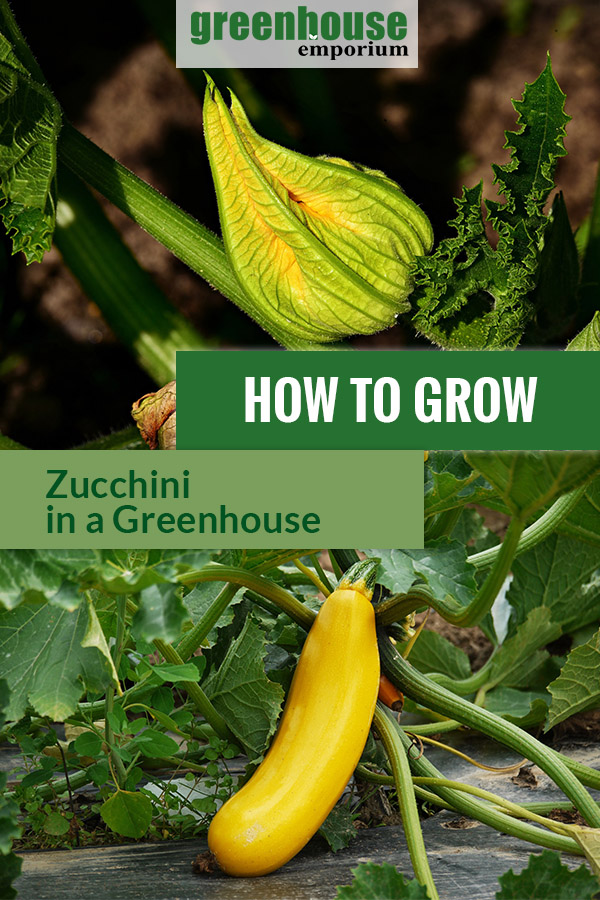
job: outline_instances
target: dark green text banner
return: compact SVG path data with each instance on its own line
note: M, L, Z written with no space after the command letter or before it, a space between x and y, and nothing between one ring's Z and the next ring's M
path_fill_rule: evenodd
M600 448L600 419L597 395L600 371L600 355L593 352L533 351L499 352L372 351L352 352L310 351L285 352L271 351L207 352L190 351L177 353L177 449L400 449L587 450Z

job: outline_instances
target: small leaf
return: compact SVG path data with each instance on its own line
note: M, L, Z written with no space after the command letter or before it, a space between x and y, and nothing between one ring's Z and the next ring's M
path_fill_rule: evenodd
M94 732L90 731L86 731L78 736L74 742L74 747L78 754L82 756L97 757L101 752L103 743L102 738Z
M559 854L545 849L540 855L530 855L527 867L517 875L511 869L499 878L501 889L496 895L496 900L593 900L598 891L598 882L584 864L572 871L560 862Z
M589 350L594 351L600 350L600 311L596 311L592 319L584 329L567 345L566 350L575 351Z
M353 880L352 885L337 887L336 900L428 900L429 894L426 887L422 885L414 879L408 880L393 866L387 863L378 864L372 863L361 863L357 868L352 870Z
M64 835L69 831L70 825L68 820L58 811L54 811L47 816L42 829L48 834L56 836Z
M337 804L331 811L317 832L327 841L331 851L336 852L348 846L356 838L357 834L356 828L354 823L356 816L349 808L347 804Z
M140 751L143 756L150 758L161 758L170 757L177 753L179 749L177 742L163 733L150 729L146 729L135 736L126 749L131 750L133 745L136 751Z
M204 128L208 153L216 189L223 237L228 258L250 301L247 310L262 325L301 340L329 342L351 334L369 334L393 324L397 313L408 309L406 298L412 287L411 268L415 255L428 252L432 240L431 227L425 215L392 181L381 174L334 158L309 158L261 138L251 127L242 106L232 93L230 110L209 77L204 106Z
M198 666L192 662L181 664L175 664L163 663L158 665L152 666L152 673L163 683L176 683L184 681L195 682L199 680L200 671Z
M570 652L558 678L548 686L552 701L549 712L547 728L551 728L568 717L597 704L600 700L600 629L585 643L577 647Z
M171 583L165 584L154 584L141 591L138 610L135 615L132 624L132 632L135 637L140 637L149 642L157 638L167 641L172 641L179 638L183 624L187 620L188 615L181 598L181 589L178 585Z
M268 679L264 671L265 637L262 629L248 616L239 635L232 643L217 672L211 675L204 685L206 692L216 708L225 719L234 735L242 742L252 762L264 752L269 738L275 729L283 698L283 689Z
M104 802L100 808L100 815L111 830L126 837L141 838L147 831L151 822L153 810L152 804L149 798L142 793L118 790L109 799Z

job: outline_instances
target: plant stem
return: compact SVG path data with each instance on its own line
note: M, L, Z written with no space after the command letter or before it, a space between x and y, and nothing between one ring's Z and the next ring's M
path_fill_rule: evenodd
M115 689L112 682L107 690L105 701L105 737L117 781L117 788L123 788L127 777L123 762L116 749L115 738L110 720L114 705L114 697ZM117 625L115 643L112 654L114 669L118 676L118 670L122 652L125 628L125 618L127 597L123 595L118 597L116 601Z
M342 550L344 549L337 550L333 549L329 550L330 558L337 563L342 574L350 568L355 563L359 561L359 557L356 550L352 549Z
M331 592L319 577L318 573L314 572L308 567L303 564L300 559L294 559L294 563L299 571L306 575L314 586L315 586L320 593L327 597Z
M414 783L425 786L438 787L446 787L475 796L505 810L512 816L527 819L548 829L556 834L567 835L573 829L567 824L558 822L540 815L533 811L505 799L493 793L476 786L444 778L424 777L414 777Z
M310 558L317 573L322 583L326 586L328 593L332 593L334 589L328 577L320 564L319 559L316 553L310 554Z
M58 172L59 194L54 240L67 266L80 283L87 296L96 303L108 323L119 338L131 351L141 367L160 385L175 378L175 355L177 350L206 349L206 343L190 324L170 303L146 271L139 264L96 200L80 179L61 164Z
M228 566L217 563L211 563L204 568L186 573L178 577L179 582L187 585L212 581L225 581L235 585L248 588L271 600L284 612L308 631L316 614L302 603L292 594L277 584L252 571L232 566ZM227 604L224 599L217 606L221 593L202 619L185 637L186 647L191 643L187 639L194 635L193 641L204 639L222 612L216 613L224 602L223 610Z
M239 589L238 584L226 584L198 622L182 638L177 646L177 651L184 661L190 658L200 646L236 595Z
M600 811L584 787L554 752L519 727L455 695L416 670L409 662L403 659L384 633L380 629L379 642L382 666L388 677L412 699L487 735L504 744L534 762L548 774L575 805L590 826L600 828Z
M200 713L222 739L229 741L236 741L225 720L215 708L208 697L197 682L183 681L182 685ZM167 662L178 665L183 665L184 661L177 651L168 643L160 639L156 639L152 642Z
M462 814L475 819L499 831L547 848L583 855L581 848L573 839L542 830L531 824L517 820L503 812L494 809L486 803L463 792L440 786L434 791L445 802ZM413 759L409 752L408 757L411 770L419 777L443 778L442 774L424 755ZM401 732L400 738L407 752L410 746L410 739Z
M260 311L255 308L238 281L229 263L221 240L200 223L107 154L66 121L62 129L59 141L59 157L73 172L101 193L110 201L209 283L249 315L277 341L289 349L336 349L329 345L318 345L289 336L284 329L266 322Z
M523 523L516 517L512 519L504 539L493 561L493 566L485 580L468 606L462 606L455 601L448 601L435 598L427 587L418 586L413 588L406 594L389 598L375 605L378 622L383 625L399 621L423 605L430 606L451 624L459 626L469 626L477 624L489 611L510 570L518 542L523 530Z
M83 450L149 450L148 446L142 438L139 431L135 425L131 425L119 431L113 433L93 440L86 443L77 448Z
M571 512L579 502L585 493L588 484L586 483L564 495L560 496L546 512L535 522L523 531L517 545L514 555L515 557L530 549L540 543L552 534L558 526ZM479 569L494 564L502 545L499 545L469 556L467 561Z
M431 900L440 900L432 875L423 838L412 782L409 763L397 731L384 710L383 706L378 702L375 710L373 722L380 736L391 766L395 783L405 835L416 879L427 888Z

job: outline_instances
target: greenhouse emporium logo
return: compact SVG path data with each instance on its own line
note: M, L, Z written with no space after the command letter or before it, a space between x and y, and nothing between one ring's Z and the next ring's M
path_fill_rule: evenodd
M279 0L177 0L177 65L181 68L315 68L344 67L349 68L418 67L418 0L316 0L302 4Z

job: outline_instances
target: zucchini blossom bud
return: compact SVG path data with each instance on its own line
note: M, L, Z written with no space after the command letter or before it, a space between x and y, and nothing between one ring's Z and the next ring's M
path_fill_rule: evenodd
M144 395L132 405L132 415L143 438L148 445L150 449L176 449L176 381L171 381L158 391Z
M433 239L430 223L424 213L394 182L382 173L333 157L312 158L287 149L260 137L253 129L239 100L231 93L231 109L226 104L209 76L204 103L204 131L218 202L222 234L229 261L247 297L246 311L275 336L320 343L335 341L354 334L371 334L393 324L397 315L410 309L407 298L413 288L412 271L415 257L429 252Z

